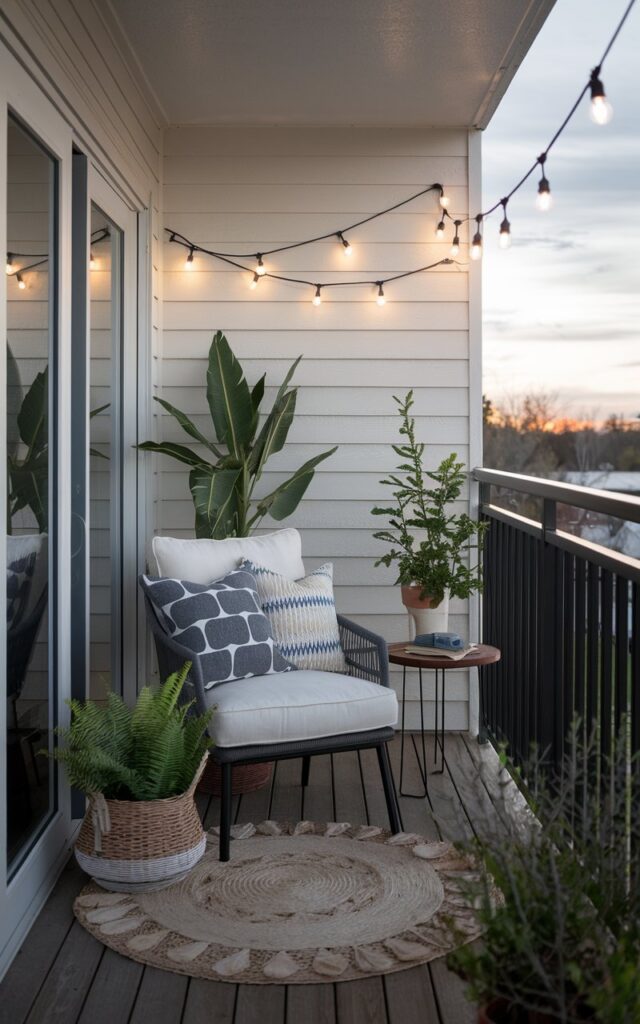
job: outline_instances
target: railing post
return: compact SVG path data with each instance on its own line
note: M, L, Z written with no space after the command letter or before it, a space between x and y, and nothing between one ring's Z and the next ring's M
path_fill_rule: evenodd
M557 524L557 506L555 500L547 498L543 499L542 523L543 529L538 598L539 648L540 652L539 667L537 721L537 740L541 755L550 754L554 766L558 759L557 737L562 734L562 721L558 724L558 715L562 716L561 683L557 670L559 635L558 627L562 596L558 591L558 583L556 571L556 549L549 541L549 535L555 533Z
M487 541L480 554L481 568L483 583L483 598L479 605L481 618L480 638L484 643L486 625L490 618L488 603L490 598L488 583L488 567L490 570L490 563L488 547L491 543L491 537L487 535ZM489 741L486 723L487 710L486 703L486 691L490 674L490 668L479 666L478 672L479 708L478 735L477 740L479 744L485 744ZM479 497L478 516L481 521L484 517L484 508L490 504L491 498L491 485L481 481L479 485ZM492 525L490 521L489 531Z

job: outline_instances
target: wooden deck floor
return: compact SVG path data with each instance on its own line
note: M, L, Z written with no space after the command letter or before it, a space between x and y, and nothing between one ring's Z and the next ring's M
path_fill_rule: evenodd
M441 960L384 977L318 986L249 986L193 979L148 967L119 956L96 941L74 920L70 904L85 881L81 871L70 861L0 987L0 1023L5 1024L76 1024L272 1024L474 1024L477 1013L465 998L463 985ZM236 821L283 820L346 820L356 823L388 824L374 752L319 757L312 760L310 784L304 795L300 787L300 761L280 762L270 789L237 798ZM405 829L434 837L456 839L495 827L498 815L490 773L480 771L481 763L493 767L494 754L465 735L447 735L445 773L429 777L429 800L400 799ZM206 827L217 823L217 800L199 797ZM405 787L415 792L420 782L413 756L405 767ZM400 748L398 739L390 747L397 782Z

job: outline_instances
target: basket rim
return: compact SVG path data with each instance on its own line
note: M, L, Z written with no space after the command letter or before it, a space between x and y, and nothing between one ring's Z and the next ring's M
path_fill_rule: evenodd
M97 797L102 797L107 805L134 806L138 807L172 803L183 799L194 791L203 773L209 757L209 750L207 750L203 756L192 781L187 788L182 793L176 794L170 797L158 798L151 800L121 800L117 798L108 798L100 791L84 794L90 802Z

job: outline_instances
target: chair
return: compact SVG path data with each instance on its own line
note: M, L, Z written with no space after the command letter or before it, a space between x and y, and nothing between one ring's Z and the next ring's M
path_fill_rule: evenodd
M165 678L191 660L192 666L188 680L199 712L216 707L210 730L215 746L210 754L220 766L222 776L219 857L221 861L229 861L233 766L303 757L302 786L308 785L310 758L315 755L365 749L376 749L391 830L395 834L402 829L386 743L393 738L397 712L397 699L389 684L387 648L383 638L338 615L340 636L349 674L301 670L222 683L209 690L205 689L198 655L177 643L168 635L153 606L145 594L148 621L154 637L161 677Z

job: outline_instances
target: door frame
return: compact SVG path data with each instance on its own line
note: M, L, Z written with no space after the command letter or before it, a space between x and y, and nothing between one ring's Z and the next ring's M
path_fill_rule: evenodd
M65 699L69 696L70 664L70 433L67 427L71 402L70 375L70 304L66 300L71 288L71 178L72 134L69 126L4 45L0 41L0 195L5 203L6 187L8 112L13 112L57 160L57 205L56 272L57 290L55 314L56 370L51 386L55 391L56 482L55 557L56 570L54 615L56 692L53 705L54 721L63 726L69 721ZM68 854L71 831L70 791L63 772L56 770L57 806L28 853L11 878L7 881L6 791L3 785L0 791L0 977L30 927ZM0 417L0 488L6 494L6 417ZM0 276L0 337L6 338L7 325L6 312L7 287L6 274ZM0 693L0 763L6 766L6 701ZM0 358L0 394L6 393L6 350L4 346ZM0 252L7 250L7 230L5 217L0 219ZM0 501L0 537L6 536L6 503ZM6 665L6 630L0 631L0 664ZM0 622L6 622L6 589L0 588ZM0 579L5 575L6 548L0 544Z
M91 207L96 205L122 232L121 254L112 288L120 286L117 317L120 344L115 392L119 418L119 478L122 486L118 505L111 504L111 556L118 558L121 595L112 593L111 616L119 620L119 640L115 654L121 694L131 704L137 696L138 659L137 587L139 536L137 508L138 504L138 455L133 447L138 439L138 331L137 292L138 230L137 215L85 156L75 154L76 171L74 217L74 323L73 340L74 396L83 395L75 410L73 454L74 529L76 533L74 581L74 627L83 653L74 658L73 695L82 700L88 695L90 666L89 620L91 605L90 543L91 505L89 451L89 423L91 376L91 315L89 255L91 247ZM74 799L74 813L81 814L81 803Z

